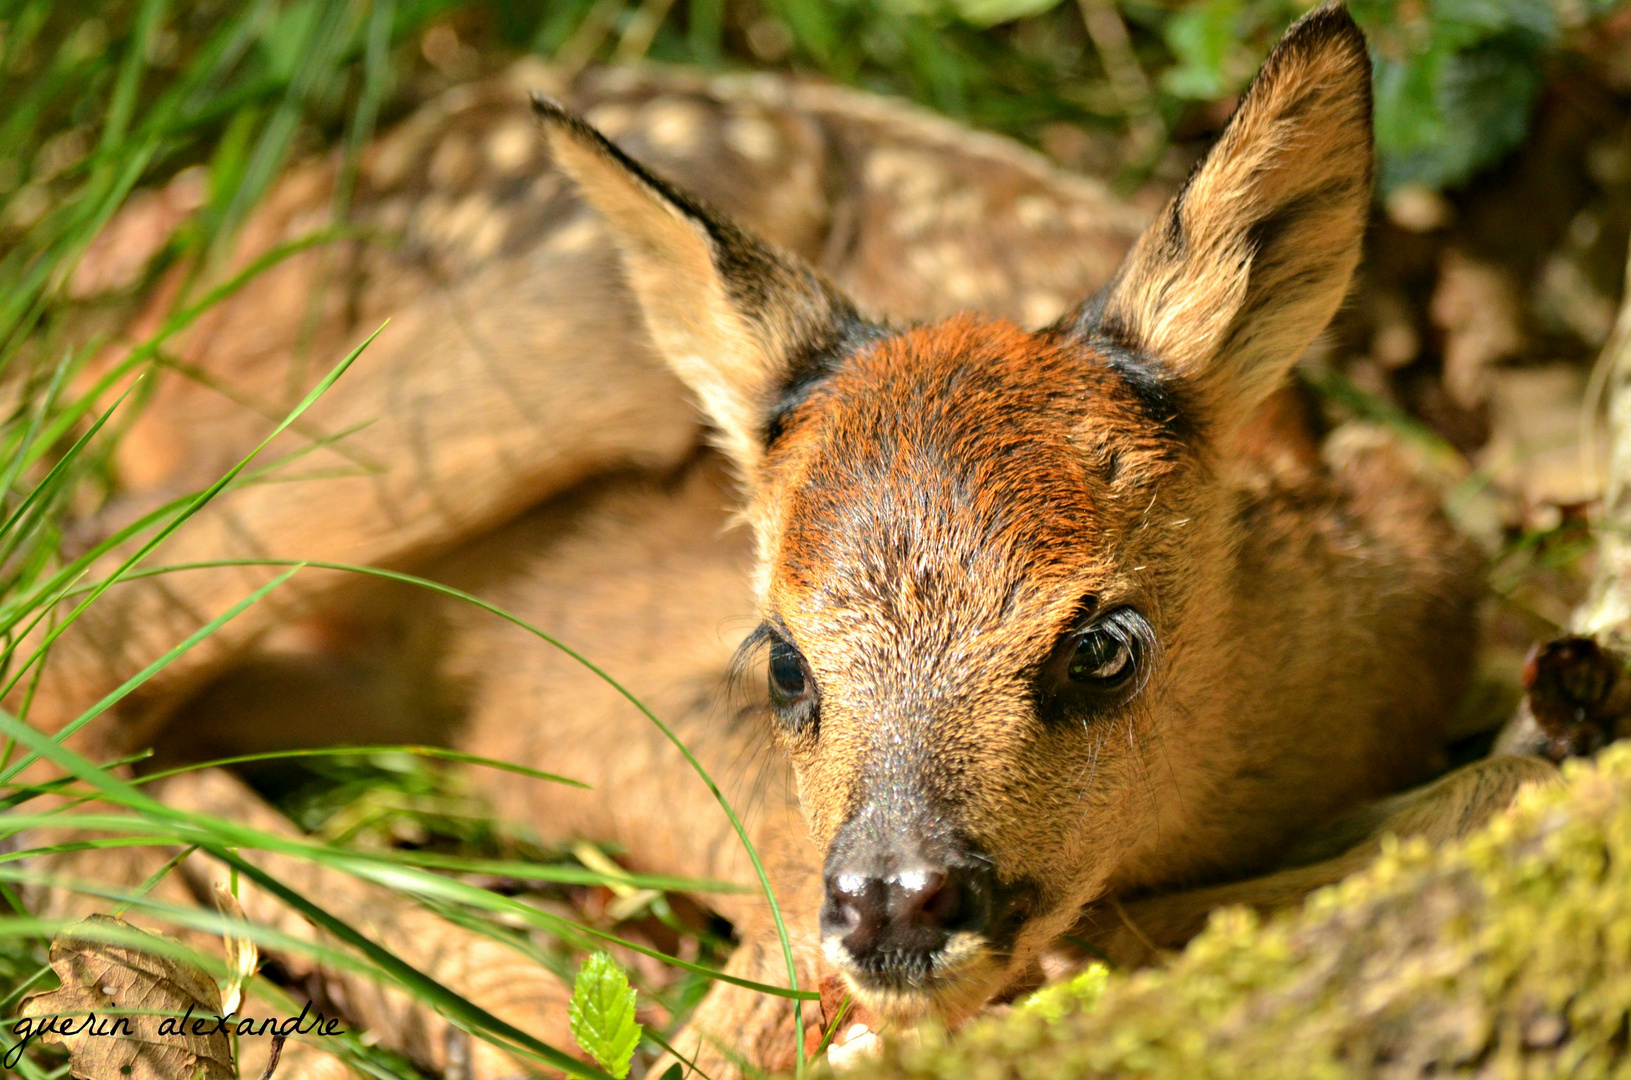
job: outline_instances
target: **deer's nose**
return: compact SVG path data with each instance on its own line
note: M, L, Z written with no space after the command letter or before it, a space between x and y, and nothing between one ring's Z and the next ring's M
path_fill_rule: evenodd
M989 869L977 866L949 866L911 863L888 872L878 872L866 867L838 867L829 870L821 918L822 938L839 940L846 952L864 968L895 966L925 959L943 947L953 933L983 931L990 919L992 890Z

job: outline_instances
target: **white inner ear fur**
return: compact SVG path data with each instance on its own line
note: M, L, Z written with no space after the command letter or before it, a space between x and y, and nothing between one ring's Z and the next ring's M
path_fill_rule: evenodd
M583 135L558 123L546 124L557 164L576 181L585 199L607 220L622 255L629 282L639 301L655 345L673 370L691 388L719 431L721 447L746 469L751 469L761 457L759 421L776 364L730 300L714 260L713 244L704 227Z

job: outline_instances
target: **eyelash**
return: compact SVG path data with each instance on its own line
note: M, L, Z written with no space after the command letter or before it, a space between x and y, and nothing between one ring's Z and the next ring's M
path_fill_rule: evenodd
M757 655L762 649L765 653L765 688L769 695L771 710L790 732L799 733L809 730L819 716L819 692L800 649L769 624L761 624L739 645L731 665L732 681L745 686L748 673L754 669ZM800 697L779 702L775 693L773 664L776 650L784 648L790 651L799 666L805 690Z
M1069 715L1073 717L1100 712L1121 704L1135 696L1146 682L1158 649L1152 628L1144 617L1133 608L1123 606L1085 620L1060 638L1038 676L1038 714ZM1069 671L1080 646L1092 635L1101 633L1128 652L1127 674L1107 680L1071 679Z

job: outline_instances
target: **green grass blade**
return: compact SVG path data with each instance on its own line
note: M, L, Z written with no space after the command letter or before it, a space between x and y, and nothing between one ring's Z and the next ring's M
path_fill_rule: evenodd
M145 0L139 10L117 77L113 98L109 106L100 142L99 154L107 155L123 142L136 106L136 98L142 72L165 8L165 0Z
M0 798L0 811L9 811L38 797L63 791L74 782L74 777L63 777L44 783L13 788L11 794ZM151 750L146 750L106 763L105 768L116 769L141 761L151 756Z
M115 829L137 834L148 832L203 846L221 844L301 858L399 892L446 901L516 918L519 922L553 933L587 935L636 951L670 965L713 979L796 1001L820 1000L816 992L782 988L739 978L664 953L605 931L581 925L500 894L422 870L378 853L337 849L316 842L267 833L233 822L179 811L142 794L133 784L116 778L0 711L0 732L11 733L96 789L101 799L134 811L138 816L81 814L9 815L0 821L0 836L33 828Z
M421 1000L429 1002L451 1019L498 1036L515 1047L567 1074L589 1080L609 1080L606 1073L585 1064L486 1011L405 962L246 860L227 850L205 848L210 853L340 940L358 950L382 971L411 991Z
M255 591L227 611L211 620L173 648L132 676L55 734L53 741L60 744L146 682L154 675L217 631L221 627L294 575L299 570L296 565ZM40 759L38 753L29 753L0 774L0 784L6 783Z
M819 1000L819 994L798 990L796 967L783 915L758 854L738 816L705 768L670 728L630 691L604 670L560 640L501 608L462 590L417 576L387 569L321 561L305 561L297 565L350 572L410 584L464 602L496 616L524 630L563 653L585 668L635 706L680 752L690 766L704 782L726 814L749 857L776 924L789 974L790 986L777 994L795 1000L796 1020L802 1017L798 1003L807 1000ZM153 574L214 567L292 565L290 560L220 560L208 562L181 564L135 572L128 576L134 578ZM754 984L764 992L771 992L762 984Z
M155 772L143 777L140 782L145 783L192 771L262 761L323 757L351 756L388 753L400 753L463 764L470 764L499 770L550 783L556 783L585 790L593 790L589 785L573 779L521 765L441 747L413 744L409 745L322 747L238 755Z
M101 413L93 424L61 457L0 526L0 537L6 537L8 542L0 558L0 563L16 548L10 539L19 522L30 509L56 492L61 485L63 478L82 453L87 445L134 389L134 385L128 389L107 409ZM11 488L8 482L0 491L7 491ZM20 462L14 462L20 469Z
M579 867L505 860L489 860L403 850L340 849L312 840L233 832L233 846L246 850L262 850L325 864L352 874L359 864L376 864L383 874L393 867L494 875L532 881L582 885L614 885L674 892L707 893L742 893L745 887L737 883L663 875L615 874ZM140 816L102 813L70 813L66 807L36 814L9 814L0 821L0 838L38 829L85 831L119 831L124 835L46 847L35 847L0 853L0 863L64 851L106 847L141 846L176 837L173 823L149 820ZM470 898L464 889L477 887L460 885L458 900ZM667 959L663 953L653 953L654 958ZM416 882L435 876L418 876Z
M0 867L0 878L71 889L81 894L126 903L183 928L215 934L231 933L252 938L257 944L318 960L325 965L375 977L382 973L463 1026L492 1034L501 1047L530 1056L583 1080L608 1080L607 1076L503 1021L404 962L349 925L227 849L205 846L204 851L272 894L337 939L359 951L363 959L257 924L247 924L201 908L168 904L132 892ZM75 927L94 939L135 946L147 951L194 963L215 975L224 973L224 964L215 956L201 956L181 943L141 938L117 926ZM68 920L18 918L0 921L0 938L53 936L72 923Z
M120 567L86 596L61 623L50 631L41 645L24 662L0 692L0 700L9 694L23 673L33 666L56 639L103 593L199 510L230 484L264 448L308 410L349 367L384 328L382 324L327 374L269 435L211 486L190 501L187 507L124 561Z
M59 394L72 365L73 352L69 349L55 368L45 394L30 418L28 426L20 437L16 448L9 453L6 469L0 479L0 497L9 496L22 470L24 461L23 452L33 445L38 435L41 425L54 408ZM9 524L0 527L0 535L9 529Z
M261 274L294 255L349 234L333 229L319 231L269 249L227 280L211 289L195 303L169 317L156 332L105 373L79 400L76 405L65 410L54 419L39 442L48 446L63 437L93 406L96 401L138 365L155 357L164 343L223 301L240 291ZM24 464L30 464L40 455L34 454Z

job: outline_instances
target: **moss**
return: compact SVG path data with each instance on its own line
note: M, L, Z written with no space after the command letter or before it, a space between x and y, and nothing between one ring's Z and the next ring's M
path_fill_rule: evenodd
M1239 908L1216 912L1207 930L1167 967L1129 975L1096 976L1047 991L1038 1003L972 1026L954 1038L928 1032L917 1045L891 1044L881 1060L848 1077L978 1080L1134 1076L1162 1080L1451 1076L1506 1077L1631 1077L1631 745L1619 744L1593 762L1569 765L1564 784L1527 792L1511 811L1465 841L1434 850L1421 843L1392 843L1369 869L1310 898L1302 909L1265 920Z

